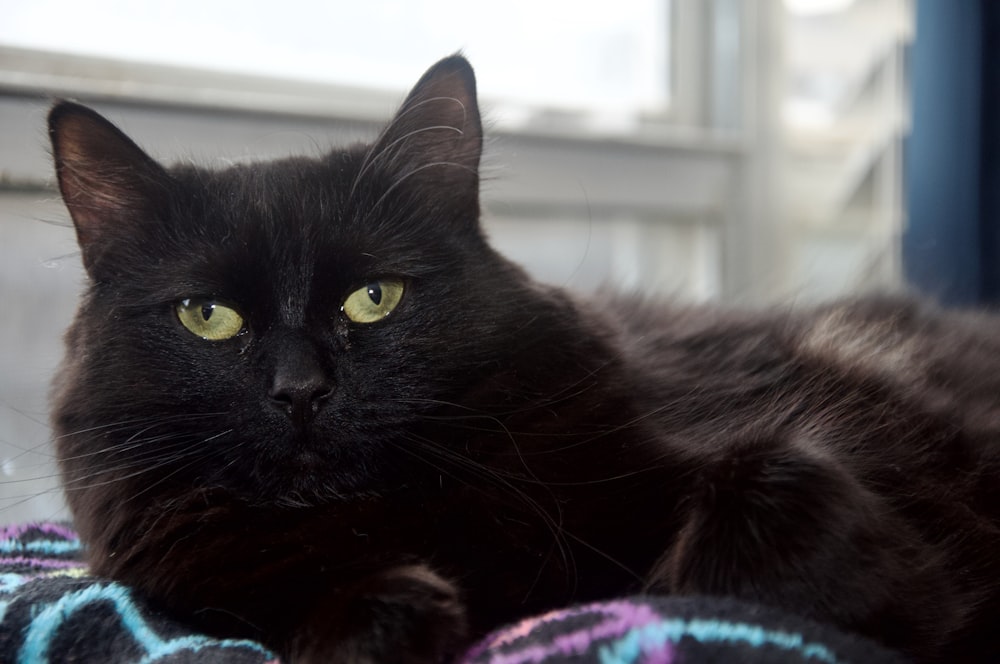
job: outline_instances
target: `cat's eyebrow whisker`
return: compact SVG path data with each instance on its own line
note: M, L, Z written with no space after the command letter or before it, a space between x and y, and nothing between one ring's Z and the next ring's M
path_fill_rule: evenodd
M385 155L387 155L399 144L414 136L427 131L436 130L450 130L456 132L460 135L464 135L464 132L459 128L448 125L433 125L415 129L381 147L382 149L371 157L371 149L366 155L353 181L347 197L348 200L352 200L358 185L370 168Z
M453 96L436 96L432 97L428 97L410 105L400 111L392 121L388 128L393 127L408 115L420 109L424 106L431 103L441 101L451 101L458 105L463 111L463 127L468 118L468 109L463 101Z
M380 145L378 141L372 144L365 154L357 174L354 178L348 196L348 200L352 200L357 187L363 176L368 170L370 166L390 152L392 148L400 143L403 139L395 140L384 146ZM382 135L386 135L406 118L409 114L418 110L427 104L438 101L452 101L459 105L463 112L463 128L468 120L468 110L462 100L448 96L439 96L425 99L411 105L401 110L388 126L384 129ZM464 135L464 130L449 125L434 127L444 129L451 129L457 131L460 135ZM427 128L408 133L404 138L408 138L415 134L427 130Z
M455 103L463 110L463 127L468 119L468 110L463 100L450 96L436 96L426 98L410 105L400 111L383 131L381 135L387 135L398 125L402 123L408 115L419 110L428 104L440 101L450 101ZM394 141L387 146L380 146L377 140L367 152L362 163L362 169L366 168L368 162L376 160L386 153L388 147L400 141ZM460 134L464 134L461 129L450 126L446 128L458 130ZM353 195L354 188L352 185L351 191ZM382 148L376 153L376 148Z
M384 201L395 189L412 176L420 172L434 167L447 166L459 168L476 175L476 170L466 165L450 161L437 161L421 165L409 171L394 181L382 194L372 206L370 206L361 222L363 224L368 222L370 218L381 205Z

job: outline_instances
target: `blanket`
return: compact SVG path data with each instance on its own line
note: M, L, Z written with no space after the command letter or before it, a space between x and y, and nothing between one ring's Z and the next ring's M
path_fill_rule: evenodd
M471 648L460 664L668 664L718 662L839 664L843 662L888 663L902 661L900 657L858 637L761 607L726 599L638 596L562 609L503 628ZM248 640L214 638L196 633L121 585L90 575L82 559L80 539L66 523L41 523L0 528L0 662L15 664L58 663L69 662L111 664L280 664L277 657L262 645Z

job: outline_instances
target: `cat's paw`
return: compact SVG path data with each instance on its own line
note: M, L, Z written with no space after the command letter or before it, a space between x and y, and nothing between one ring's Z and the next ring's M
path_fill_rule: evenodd
M464 607L457 589L425 566L414 565L396 567L369 577L341 596L332 597L311 612L309 621L297 633L291 648L291 660L295 664L444 664L452 660L467 642L467 625Z

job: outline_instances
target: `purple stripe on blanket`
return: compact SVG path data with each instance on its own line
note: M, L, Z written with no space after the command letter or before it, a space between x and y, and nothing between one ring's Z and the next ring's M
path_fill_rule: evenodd
M34 530L49 535L54 535L64 540L76 541L78 538L77 534L71 529L65 526L54 523L42 522L44 523L32 523L12 525L4 527L0 527L0 540L15 539L22 537L26 533Z
M536 618L526 620L487 639L467 654L466 659L470 660L482 655L485 651L511 645L542 625L583 616L592 616L598 621L591 625L577 630L556 635L551 642L543 644L527 644L519 648L515 647L507 652L496 652L488 660L490 664L530 664L540 662L557 655L570 656L586 653L597 642L623 636L632 629L657 622L661 617L647 605L624 602L608 602L552 612ZM665 646L645 655L658 664L670 664L673 660L673 652Z

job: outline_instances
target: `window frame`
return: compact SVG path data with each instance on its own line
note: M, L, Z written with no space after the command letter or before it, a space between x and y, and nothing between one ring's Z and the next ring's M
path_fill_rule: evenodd
M773 31L777 25L778 0L671 0L672 104L666 113L645 117L629 130L606 129L587 133L573 123L510 125L500 122L490 131L486 164L492 177L483 194L487 210L532 214L566 205L587 215L606 210L631 218L676 219L713 228L720 238L719 299L749 301L765 297L770 288L759 276L773 273L778 245L773 221L777 218L770 172L773 150L763 155L759 148L775 135L778 101L774 76L760 75L761 64L775 62ZM0 147L0 185L51 183L51 166L36 142L17 142L17 137L36 136L49 101L56 97L76 98L109 115L159 158L223 155L266 157L293 153L297 142L247 153L254 136L228 129L225 118L239 116L255 136L271 132L311 136L306 145L315 152L316 139L325 136L370 136L387 120L405 93L285 80L4 47L0 47ZM551 181L567 157L590 184L571 183L553 187ZM738 52L726 52L719 44L724 28L738 33ZM731 68L735 57L739 64L736 86L717 85L721 71ZM184 149L185 137L197 141L197 150ZM499 101L484 99L485 115ZM622 167L606 168L608 158Z

